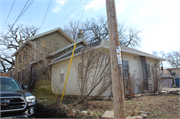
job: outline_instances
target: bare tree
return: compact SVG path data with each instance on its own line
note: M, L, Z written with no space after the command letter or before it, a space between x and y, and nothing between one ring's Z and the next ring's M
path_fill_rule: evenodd
M84 34L85 40L89 41L87 42L101 41L102 39L109 40L108 35L108 27L106 18L103 16L99 15L96 19L94 18L87 19L86 21L80 24L80 22L78 21L70 21L69 24L64 27L64 29L70 36L76 40L77 38L77 34L79 29L83 30ZM141 39L140 34L143 31L131 26L126 26L124 21L124 23L118 24L118 28L120 44L126 46L126 47L130 47L135 48L135 47L140 45Z
M125 93L125 97L128 98L130 97L128 96L133 97L134 97L134 93L136 84L135 85L136 81L139 81L139 79L136 79L135 76L136 75L135 72L137 71L134 71L133 75L129 76L128 78L124 78L124 83Z
M17 27L13 28L12 29L12 25L8 25L7 28L7 33L3 34L1 34L0 39L0 44L1 50L0 48L1 60L1 64L3 68L4 73L7 69L13 65L14 65L15 60L10 56L18 49L20 41L22 43L26 41L28 38L33 37L36 33L38 29L37 27L33 26L27 26L21 25L17 25Z
M153 51L152 54L156 56L165 58L165 54L166 55L163 51L157 52L159 51Z
M152 92L155 93L159 91L162 85L162 80L163 82L161 75L161 73L157 70L160 70L158 66L156 64L152 66L151 69L151 73L152 79L151 77L152 84L148 84L151 89Z
M180 50L178 51L173 51L169 53L166 54L166 58L167 62L171 65L171 67L175 68L179 68L177 67L180 66Z
M79 30L82 30L83 31L83 35L85 39L87 38L88 34L86 34L86 30L84 30L85 28L85 24L84 23L80 24L82 22L78 21L70 21L69 24L64 26L64 31L69 35L76 41L77 41Z
M78 65L78 80L80 91L80 101L77 103L82 103L82 102L97 98L103 94L111 84L112 83L111 80L110 75L111 77L110 66L110 58L109 54L102 50L93 48L91 47L87 47L83 49L81 53L81 61ZM92 91L94 96L90 98L89 96L92 94ZM96 92L93 92L94 91Z

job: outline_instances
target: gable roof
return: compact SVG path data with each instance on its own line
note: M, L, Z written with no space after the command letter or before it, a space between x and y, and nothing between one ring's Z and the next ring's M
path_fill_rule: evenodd
M25 45L29 43L30 44L34 44L28 40L26 40L26 42L21 45L17 51L16 49L16 52L11 56L15 56Z
M125 53L128 53L138 55L147 57L160 60L164 61L166 60L160 57L155 56L151 54L138 50L132 48L126 47L121 45L121 51ZM90 43L87 45L83 47L82 47L76 48L74 52L74 56L80 55L80 53L82 49L83 48L90 46L93 47L100 47L104 48L109 49L109 46L105 46L102 44L105 42L109 45L109 41L107 41L101 40L103 41L99 41ZM57 59L49 64L49 65L54 64L59 62L70 58L72 54L72 50L71 52L69 52L62 56Z
M76 41L73 39L65 32L59 27L57 28L54 29L40 34L30 38L27 40L26 41L26 42L22 44L19 48L12 56L15 56L25 45L25 44L29 43L27 42L33 43L29 41L32 41L36 39L44 36L52 33L57 31L70 41L72 43Z
M59 49L54 52L51 53L46 56L46 57L54 55L67 49L73 46L74 46L75 42L76 44L76 45L82 42L83 43L86 45L90 44L86 41L84 40L80 40L78 41L77 41L64 47Z
M123 52L133 54L147 57L157 59L164 61L165 61L165 59L161 57L156 56L142 51L131 48L125 46L121 46L122 53Z
M38 38L52 33L57 31L65 37L71 42L75 42L76 41L72 38L65 32L59 27L54 29L53 29L49 31L42 33L33 37L29 38L29 40L34 40Z

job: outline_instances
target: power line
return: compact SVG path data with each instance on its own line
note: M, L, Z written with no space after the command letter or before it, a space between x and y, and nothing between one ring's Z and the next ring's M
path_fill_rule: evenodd
M13 24L11 28L6 35L7 36L12 29L15 24L18 20L22 14L22 13L29 1L30 0L27 0L27 1L20 13Z
M9 12L4 25L2 31L3 31L8 19L10 14L15 2L15 0L14 1Z
M47 8L43 19L40 27L41 28L44 22L48 12L51 4L52 0L50 0ZM40 30L40 29L39 28L39 30Z
M99 4L92 9L87 13L84 15L84 17L97 7L101 4L103 3L101 1L100 4Z
M20 19L29 8L32 4L34 1L35 0L32 0L25 9L22 13L20 17Z
M20 13L15 21L12 26L13 28L14 25L18 20L22 14L29 1L30 0L27 0L27 1Z
M82 23L83 13L84 15L84 8L85 10L87 0L85 2L85 3L82 15L81 20Z
M97 7L101 4L103 3L101 1L99 4L87 12L83 17L84 17ZM74 16L74 20L77 16L79 16L80 13L84 11L80 11L76 16L75 18Z
M82 0L76 5L76 6L65 19L60 25L61 26L64 22L70 15L77 7L81 2Z

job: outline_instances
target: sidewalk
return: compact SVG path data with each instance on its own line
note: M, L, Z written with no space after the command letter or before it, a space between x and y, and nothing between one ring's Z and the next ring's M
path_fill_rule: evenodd
M180 91L180 88L162 88L162 91Z

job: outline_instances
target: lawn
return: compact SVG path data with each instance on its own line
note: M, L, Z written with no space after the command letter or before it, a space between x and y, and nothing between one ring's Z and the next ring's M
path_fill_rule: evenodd
M134 98L130 100L126 100L125 102L125 106L126 116L129 116L134 108L136 106L139 111L144 111L149 112L148 118L178 118L180 115L179 116L180 107L179 109L180 102L179 97L178 95L166 94L164 95L151 96L147 96L136 98ZM71 103L70 103L66 105L72 109L79 110L85 110L90 109L93 113L97 113L101 115L98 116L100 116L107 110L113 110L113 101L95 100L91 101L89 101L88 104L82 104L75 106Z
M172 94L159 94L161 95L150 96L146 96L137 98L133 98L130 100L125 100L125 106L126 116L129 116L134 108L135 106L140 111L144 111L149 112L148 118L179 118L180 114L179 115L180 109L180 98L178 95ZM63 99L63 104L66 104L68 108L69 108L72 110L74 109L75 111L79 110L80 111L87 110L91 110L94 116L95 115L99 117L101 117L103 113L107 110L113 110L113 101L99 100L94 100L87 102L89 103L78 104L80 105L75 105L76 99L72 97L67 97ZM57 95L51 94L48 90L44 89L38 89L40 90L35 90L33 94L36 96L36 99L41 100L43 104L48 105L54 105L56 100ZM55 107L53 108L59 108L57 107L53 106Z

